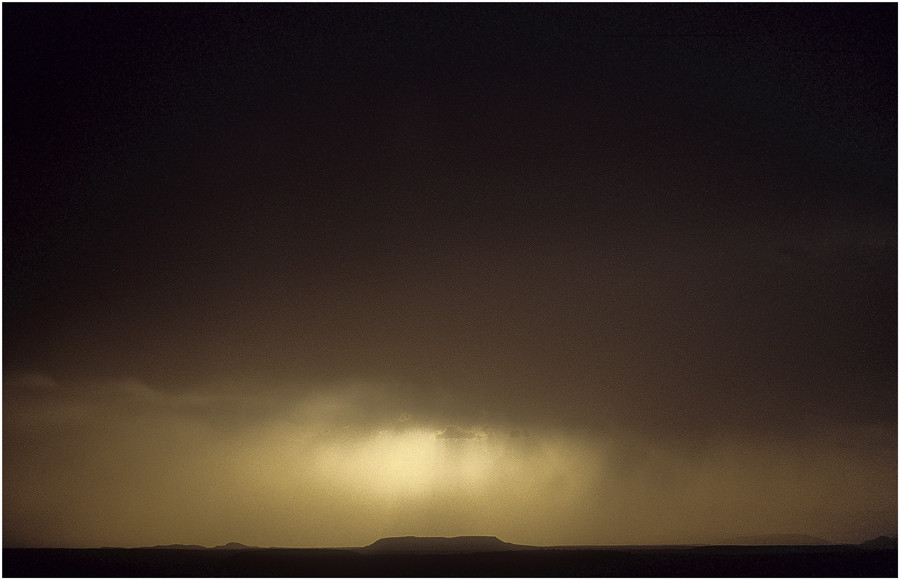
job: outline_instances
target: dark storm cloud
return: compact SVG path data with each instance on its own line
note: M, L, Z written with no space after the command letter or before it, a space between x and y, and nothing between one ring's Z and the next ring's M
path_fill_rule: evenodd
M4 507L4 530L19 543L245 543L263 545L349 545L383 535L496 533L508 541L565 543L709 540L716 533L803 532L861 540L895 526L896 430L896 7L729 6L337 7L294 6L170 7L4 5ZM118 539L87 523L106 498L121 524ZM301 515L346 523L316 530L291 523ZM80 523L73 532L53 531L66 518ZM130 494L152 497L146 506L129 505Z

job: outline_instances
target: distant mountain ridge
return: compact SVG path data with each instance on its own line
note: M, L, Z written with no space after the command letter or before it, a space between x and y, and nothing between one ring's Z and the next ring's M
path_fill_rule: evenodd
M549 549L545 547L514 544L503 541L495 536L424 537L414 536L403 536L382 538L363 548L342 548L362 553L384 554L419 553L423 554L492 552ZM719 542L717 546L827 546L835 544L824 538L801 534L762 534L727 538ZM265 549L258 546L250 546L236 542L230 542L226 544L210 547L193 544L174 544L147 546L139 549L170 550L256 550ZM896 537L880 536L857 544L861 548L872 550L889 549L897 549L898 541ZM555 546L554 549L595 549L601 546Z
M211 549L218 550L234 550L259 549L259 546L249 546L235 542L229 542L229 543L211 548L199 545L172 544L166 545L157 545L148 547L144 549L157 549L180 550L207 550Z
M451 553L492 552L530 549L527 547L505 542L494 536L427 537L405 536L383 538L361 549L362 552L375 553Z

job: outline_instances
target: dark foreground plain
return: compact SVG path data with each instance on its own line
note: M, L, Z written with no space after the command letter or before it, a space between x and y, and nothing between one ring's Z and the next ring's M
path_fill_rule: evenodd
M352 549L245 549L241 550L112 548L92 549L27 549L3 548L3 577L579 577L898 577L898 549L867 550L858 546L837 545L832 546L723 546L648 548L524 549L490 552L444 553L376 553Z

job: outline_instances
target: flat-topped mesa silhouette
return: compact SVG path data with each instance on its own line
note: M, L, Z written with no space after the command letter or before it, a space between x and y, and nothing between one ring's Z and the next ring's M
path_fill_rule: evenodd
M507 543L494 536L427 537L406 536L382 538L370 545L362 548L362 552L375 553L462 553L506 551L528 549L528 547Z

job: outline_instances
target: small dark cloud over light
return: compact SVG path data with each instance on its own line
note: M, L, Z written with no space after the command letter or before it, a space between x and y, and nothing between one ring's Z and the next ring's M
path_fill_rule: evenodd
M450 426L436 434L436 438L441 439L473 439L477 437L476 433L462 429L458 427Z

